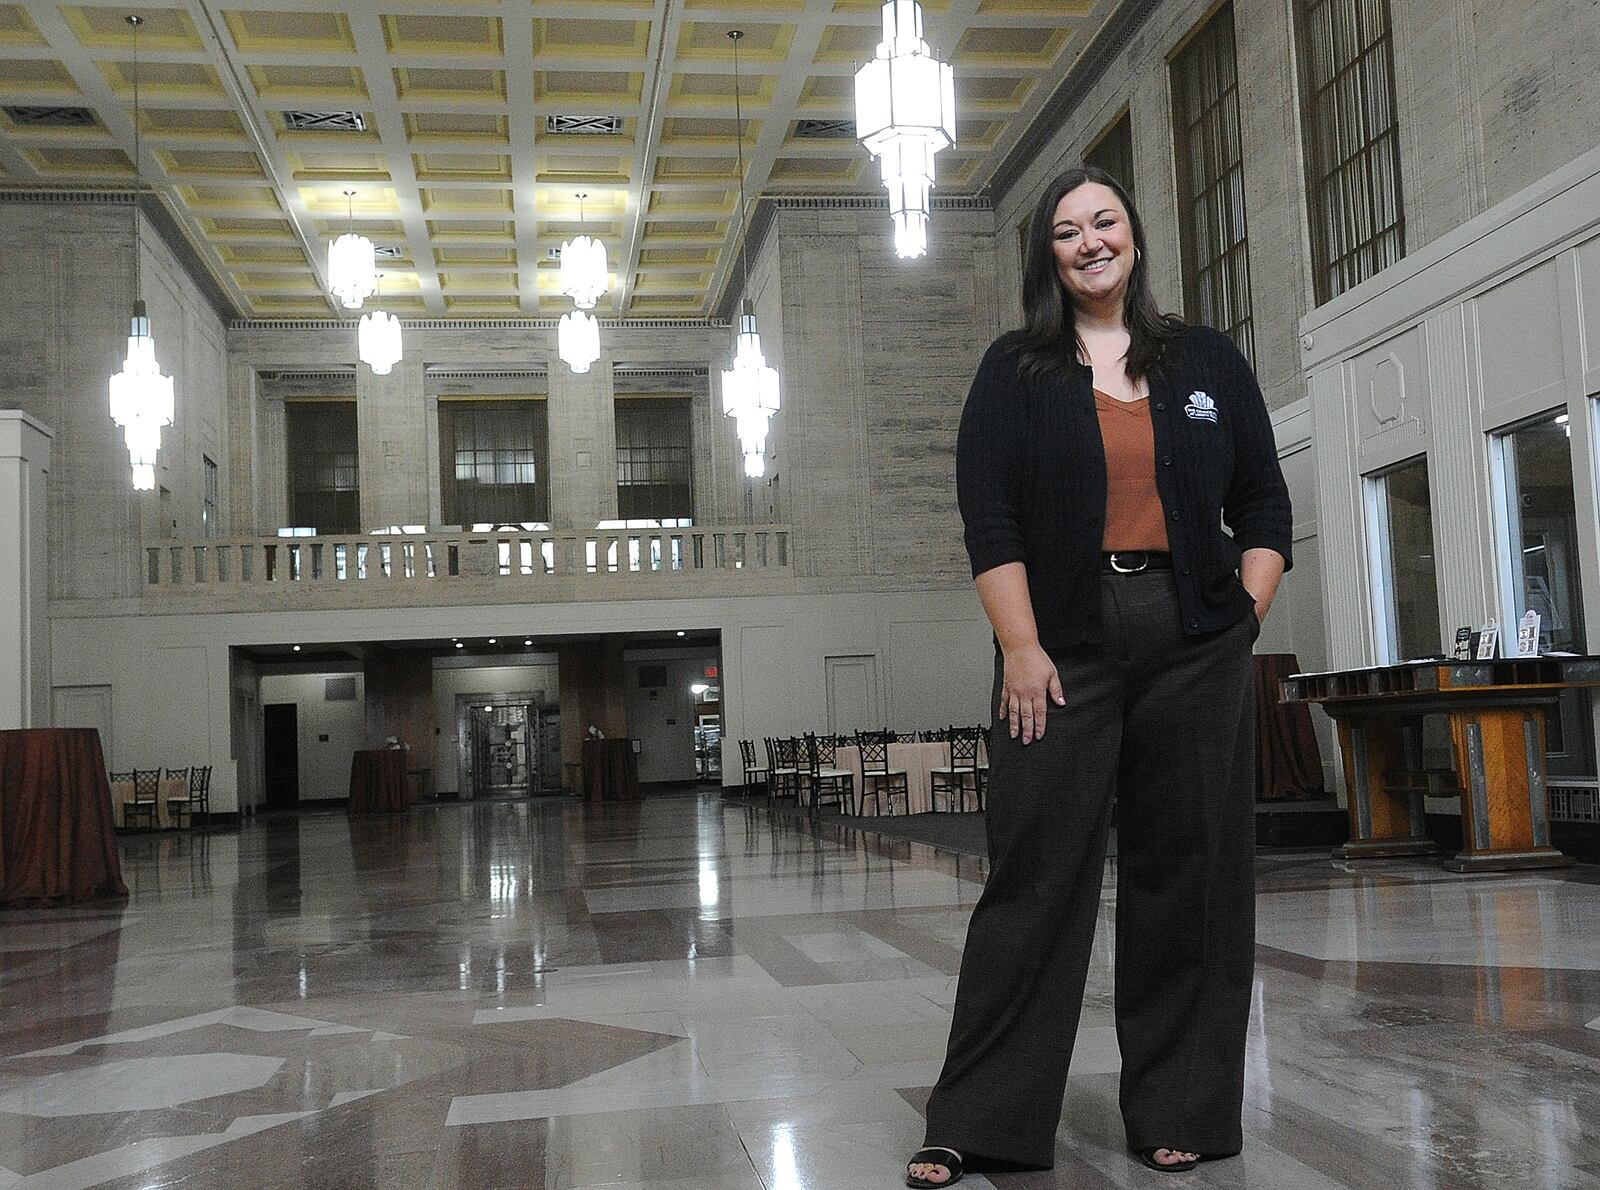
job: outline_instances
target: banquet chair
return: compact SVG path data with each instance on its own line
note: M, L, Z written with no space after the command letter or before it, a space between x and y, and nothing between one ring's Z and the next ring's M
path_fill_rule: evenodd
M969 787L974 794L979 810L983 809L983 787L986 770L979 767L979 759L981 734L979 730L951 727L947 734L949 765L930 769L930 798L934 812L939 810L939 794L945 794L947 811L955 803L963 813L967 810L966 796Z
M887 797L889 809L888 813L892 817L894 797L898 794L902 799L905 811L909 816L909 778L906 770L889 768L889 742L882 733L858 732L856 738L861 761L862 783L859 796L862 811L869 796L874 800L875 812L882 812L880 798Z
M133 785L133 797L123 805L124 827L131 829L135 826L134 818L147 819L148 829L159 828L159 788L162 770L158 768L153 770L134 770L132 775Z
M169 797L167 801L169 812L176 827L192 826L196 809L205 815L209 825L209 788L212 766L194 766L188 773L188 795L184 797ZM173 777L173 772L169 769L168 778Z
M761 767L757 758L753 741L742 738L739 742L743 769L743 795L748 798L751 794L752 787L758 784L765 786L769 778L769 768Z
M789 741L767 736L765 741L768 758L768 769L767 790L769 807L775 799L793 796L798 800L798 769L793 760Z
M824 799L831 800L843 813L848 803L851 814L855 813L854 771L839 769L823 762L824 750L815 735L807 733L803 736L804 761L806 768L806 784L810 801L810 814L818 818Z

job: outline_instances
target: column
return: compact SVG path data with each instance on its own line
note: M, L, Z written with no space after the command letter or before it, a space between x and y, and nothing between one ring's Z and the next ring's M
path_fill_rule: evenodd
M612 361L602 356L586 374L578 375L558 359L550 360L548 414L550 516L553 529L588 533L599 521L617 518L615 419Z
M362 529L370 530L399 525L427 525L430 517L429 477L432 472L427 464L428 439L423 364L408 360L396 363L388 376L379 376L363 365L358 367L357 377L359 460Z
M0 568L0 730L49 725L50 663L47 585L46 487L52 431L20 410L0 409L0 556L16 563Z

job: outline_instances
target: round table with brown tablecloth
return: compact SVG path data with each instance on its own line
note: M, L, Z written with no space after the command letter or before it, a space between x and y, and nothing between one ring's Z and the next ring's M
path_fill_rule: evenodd
M581 747L584 799L589 802L602 802L639 799L638 759L633 750L633 741L627 738L585 739Z
M407 774L407 752L402 749L357 750L352 757L350 784L349 813L389 813L403 811L410 802Z
M1253 658L1253 678L1257 728L1256 751L1256 795L1259 802L1325 798L1322 762L1308 704L1282 702L1280 687L1282 679L1299 672L1299 662L1295 654L1256 654Z
M120 874L109 783L98 732L91 728L0 730L0 903L76 900L129 895Z

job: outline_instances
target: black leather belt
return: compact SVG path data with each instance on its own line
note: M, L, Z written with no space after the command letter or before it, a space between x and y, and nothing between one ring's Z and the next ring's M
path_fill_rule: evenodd
M1102 573L1130 574L1139 573L1149 570L1171 570L1173 565L1170 553L1143 551L1121 551L1102 554Z

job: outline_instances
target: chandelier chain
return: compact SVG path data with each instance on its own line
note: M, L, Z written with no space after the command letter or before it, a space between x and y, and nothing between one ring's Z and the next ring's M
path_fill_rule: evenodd
M738 151L739 196L740 200L739 215L740 219L739 232L736 242L740 244L740 258L742 262L745 299L749 300L749 272L748 243L744 241L746 224L748 219L748 205L745 186L746 174L743 150L742 87L738 47L744 33L736 28L727 34L733 43L735 87L736 127Z
M139 238L139 206L142 193L142 154L139 31L144 19L138 15L129 15L126 19L132 30L133 49L134 147L135 186L132 219L133 275L134 301L136 305L141 299L142 289Z

